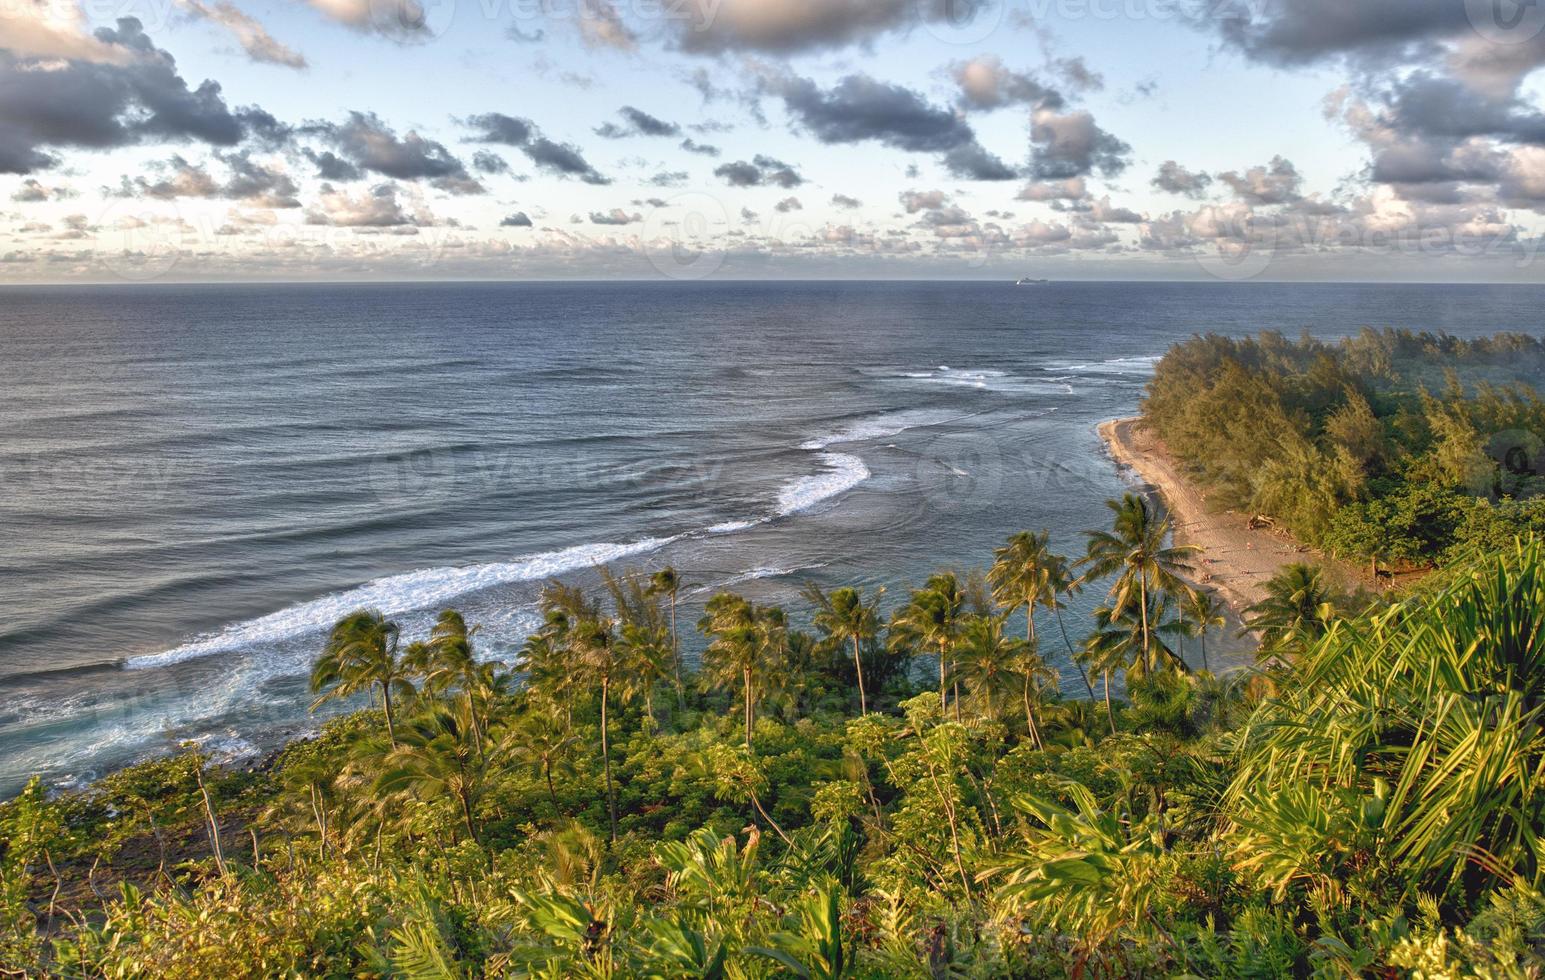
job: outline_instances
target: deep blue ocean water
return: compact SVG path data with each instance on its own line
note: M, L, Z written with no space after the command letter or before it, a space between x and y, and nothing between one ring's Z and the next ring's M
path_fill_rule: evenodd
M1102 501L1130 487L1102 451L1095 424L1134 411L1156 356L1192 332L1349 334L1364 326L1397 326L1473 335L1504 329L1545 333L1545 287L1168 283L891 283L887 282L182 286L0 289L0 793L34 770L68 784L193 737L222 753L252 752L311 725L304 679L324 629L342 613L367 604L393 614L413 635L447 604L466 611L488 656L511 657L534 622L533 597L548 576L590 577L600 561L627 568L673 563L697 586L682 614L722 587L794 605L800 583L886 585L892 601L937 568L982 565L1009 531L1047 527L1067 552L1106 517Z

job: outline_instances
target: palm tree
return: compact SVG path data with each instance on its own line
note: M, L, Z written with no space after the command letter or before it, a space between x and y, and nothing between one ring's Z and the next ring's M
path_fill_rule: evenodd
M1322 570L1302 563L1295 563L1285 567L1265 583L1266 598L1248 608L1247 626L1261 634L1266 649L1280 649L1294 643L1310 644L1324 635L1337 615L1337 595L1329 585Z
M499 743L498 754L529 766L543 778L555 810L560 807L555 789L554 770L565 761L578 739L556 719L538 711L530 711L522 715L518 723L506 729Z
M610 840L615 843L617 836L617 814L615 790L609 748L609 710L613 688L623 673L623 664L619 655L613 621L598 617L579 620L570 626L567 638L575 672L586 681L593 690L598 690L600 701L600 737L608 805Z
M376 790L381 793L410 792L421 800L430 801L448 796L455 798L470 839L481 847L481 841L473 816L473 809L482 792L484 771L472 734L472 726L455 711L443 705L438 705L407 723L401 744L387 756L385 769L376 781Z
M995 561L988 573L988 580L992 586L992 599L1007 611L1023 605L1027 618L1027 641L1036 642L1035 607L1040 604L1052 609L1057 600L1057 581L1054 575L1057 557L1049 549L1049 532L1043 530L1038 534L1026 531L1013 534L1004 546L994 550Z
M677 628L677 604L680 593L686 584L673 566L668 565L652 574L648 590L654 596L665 596L668 600L670 640L672 655L672 664L678 701L678 708L680 708L683 689L680 666L681 662Z
M756 705L773 684L787 648L787 626L783 611L776 607L757 607L739 595L721 592L708 602L697 629L712 640L702 655L702 672L705 682L712 688L733 690L738 685L742 693L746 746L751 750Z
M410 644L403 658L422 679L425 692L438 693L459 688L467 700L473 731L480 747L487 734L487 722L479 708L479 702L486 704L488 695L496 685L494 665L481 663L476 659L471 638L478 627L469 627L461 614L453 609L440 612L431 631L428 642Z
M349 697L358 692L380 686L389 741L394 749L397 744L393 706L393 693L411 695L410 668L397 654L400 631L398 625L374 610L360 610L344 616L332 629L322 654L314 665L310 679L311 692L318 695L312 705L312 709L329 700Z
M654 692L661 682L672 676L673 649L665 629L636 623L625 623L621 629L618 644L618 653L630 682L630 690L635 688L642 693L645 704L645 717L652 728L656 723L653 702Z
M950 653L960 636L965 597L954 572L943 572L930 577L922 588L913 592L908 603L896 612L890 624L890 640L893 647L903 648L909 645L936 652L939 663L941 711L947 710L950 668Z
M1203 669L1209 671L1206 647L1206 635L1210 629L1225 626L1225 604L1209 591L1202 589L1191 589L1183 593L1181 607L1183 619L1189 622L1196 631L1195 635L1199 638Z
M1197 550L1194 546L1167 546L1166 541L1172 528L1168 519L1160 517L1145 497L1129 493L1120 501L1106 501L1115 516L1112 531L1089 531L1088 552L1079 564L1087 566L1084 579L1092 582L1114 574L1116 578L1109 591L1111 613L1114 619L1120 619L1126 612L1135 608L1140 615L1142 644L1145 662L1151 662L1155 625L1149 621L1151 603L1155 595L1184 588L1179 578L1191 569L1184 559Z
M828 643L835 645L850 644L860 697L861 715L867 715L867 704L862 665L861 644L873 640L879 633L878 602L883 589L875 593L867 602L857 589L842 586L827 595L812 583L804 591L804 595L816 608L813 623L824 635Z
M1039 701L1043 683L1055 676L1041 659L1030 641L1005 635L1006 613L1002 615L975 615L967 618L958 650L957 670L972 692L985 705L984 717L999 717L1006 698L1019 694L1023 704L1029 736L1038 749L1044 747L1035 708Z

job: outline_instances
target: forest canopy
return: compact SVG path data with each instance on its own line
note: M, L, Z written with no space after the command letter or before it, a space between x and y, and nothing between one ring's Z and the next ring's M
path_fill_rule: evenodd
M1545 531L1545 406L1536 387L1545 377L1545 341L1510 333L1470 341L1442 334L1367 330L1336 343L1269 332L1245 340L1207 334L1177 345L1160 360L1143 406L1144 417L1219 506L1272 517L1304 541L1342 557L1401 567L1432 567L1474 550L1497 550L1518 534Z

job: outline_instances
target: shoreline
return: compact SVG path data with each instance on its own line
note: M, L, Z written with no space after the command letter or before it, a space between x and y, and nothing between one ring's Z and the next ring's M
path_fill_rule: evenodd
M1131 471L1158 496L1173 522L1175 543L1199 547L1194 583L1218 594L1238 618L1250 607L1265 598L1264 583L1285 566L1298 562L1321 566L1336 585L1354 590L1364 584L1340 563L1300 543L1286 533L1251 526L1249 516L1231 511L1213 511L1206 506L1206 494L1181 472L1179 465L1140 416L1106 420L1097 429L1108 452L1120 467Z

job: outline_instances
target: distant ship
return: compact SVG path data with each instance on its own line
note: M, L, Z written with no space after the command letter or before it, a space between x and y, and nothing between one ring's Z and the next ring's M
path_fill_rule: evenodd
M1035 278L1023 277L1015 281L1015 286L1038 285L1042 285L1047 284L1050 280L1043 278Z

